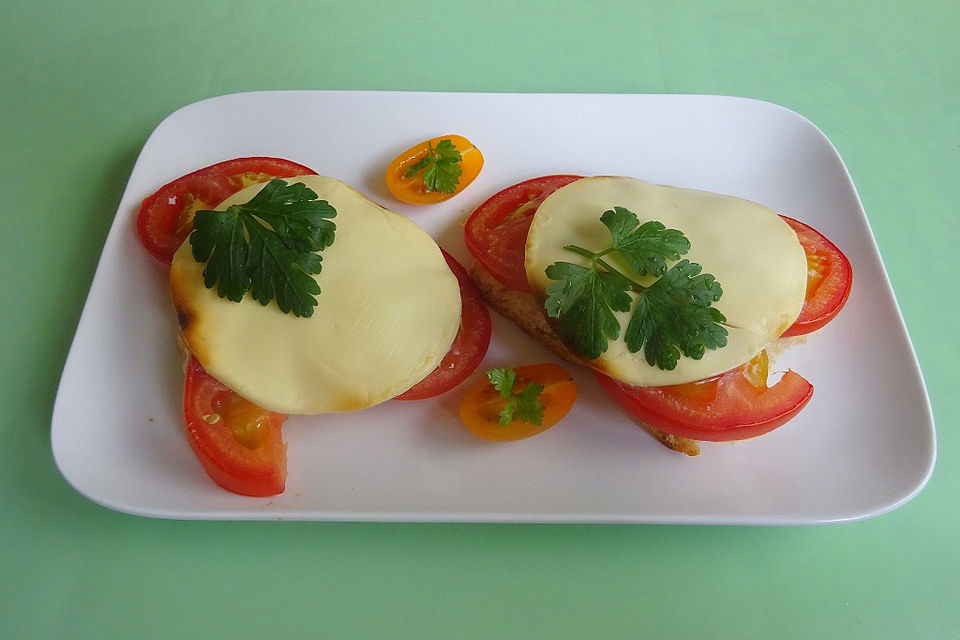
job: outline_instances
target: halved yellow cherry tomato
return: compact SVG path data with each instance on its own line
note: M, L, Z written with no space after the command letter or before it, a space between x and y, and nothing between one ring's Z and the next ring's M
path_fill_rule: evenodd
M440 202L452 197L464 189L474 180L481 170L484 161L482 153L465 137L457 135L445 135L433 138L416 145L397 156L388 166L386 173L386 183L389 190L397 199L409 204L428 204ZM449 140L460 154L462 159L460 164L461 172L453 194L435 190L428 190L424 183L422 170L408 177L407 173L409 169L425 158L430 148L436 149L438 144L445 140Z
M541 425L530 424L515 418L505 426L501 428L499 414L507 402L485 376L468 389L460 405L460 416L466 427L477 436L491 441L509 441L523 439L540 433L555 425L570 411L576 399L576 386L569 372L561 366L553 363L545 363L514 367L516 379L513 391L517 393L531 383L541 384L544 388L538 398L545 408Z

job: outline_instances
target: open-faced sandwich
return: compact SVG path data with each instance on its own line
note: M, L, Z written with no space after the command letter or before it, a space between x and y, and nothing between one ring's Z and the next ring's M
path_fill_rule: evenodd
M562 357L592 368L604 389L667 446L690 455L699 453L698 440L726 441L755 437L782 425L799 412L812 396L813 385L791 370L768 388L768 347L780 338L805 334L821 327L837 314L849 295L852 274L849 262L831 242L810 227L742 198L652 184L628 177L552 175L520 182L492 196L467 219L464 230L466 246L477 260L470 275L492 305Z
M188 353L184 405L188 440L209 475L220 485L238 494L266 496L284 491L286 458L279 428L288 414L316 414L360 410L396 397L407 400L425 399L451 389L472 373L484 356L490 337L490 320L484 304L462 267L413 222L376 204L339 180L317 175L305 167L279 159L243 158L207 167L172 182L144 201L138 219L140 237L154 256L170 262L170 284L182 342Z

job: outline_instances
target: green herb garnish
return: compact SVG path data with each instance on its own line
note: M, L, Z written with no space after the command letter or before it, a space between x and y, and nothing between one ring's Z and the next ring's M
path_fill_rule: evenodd
M426 156L414 165L406 169L405 178L410 178L423 171L422 178L427 193L434 191L451 194L455 193L462 171L462 156L450 139L445 139L438 142L435 148L429 142Z
M525 423L541 426L543 421L544 406L538 398L545 388L541 384L530 382L518 393L513 392L516 381L516 373L511 367L494 369L487 372L487 376L494 388L500 392L500 396L508 401L498 415L501 428L505 427L515 418Z
M198 210L193 221L193 230L189 238L194 259L205 264L203 272L204 283L207 288L217 287L217 295L239 303L247 291L264 306L275 299L281 311L304 317L312 316L321 289L312 275L320 273L322 258L318 252L333 244L336 226L330 219L336 216L336 209L302 183L288 183L280 179L272 179L248 203L229 206L225 211Z
M633 353L643 348L646 361L651 365L667 370L674 370L681 354L699 360L707 350L726 346L727 331L721 324L726 318L712 304L720 299L723 289L711 274L701 273L701 266L684 259L667 269L667 260L677 260L690 249L690 241L680 232L653 220L641 224L634 213L623 207L616 207L603 213L600 220L610 232L613 244L599 252L593 252L575 245L567 245L563 248L588 258L591 264L587 267L567 262L556 262L545 269L547 277L558 282L547 287L545 306L548 316L559 319L558 326L561 339L586 358L595 359L605 352L610 340L619 339L621 326L614 312L629 312L635 303L631 293L639 294L624 336L628 350ZM608 263L602 257L615 252L640 276L652 275L661 277L648 286L642 285Z

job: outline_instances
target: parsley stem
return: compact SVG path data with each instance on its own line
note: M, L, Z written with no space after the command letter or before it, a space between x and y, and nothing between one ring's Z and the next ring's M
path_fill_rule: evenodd
M576 245L566 245L563 249L569 250L583 256L594 260L613 252L617 251L617 247L610 247L598 253L592 252Z
M641 293L648 288L624 274L600 258L602 256L617 250L615 247L611 247L599 253L592 252L576 245L565 245L564 249L578 254L591 260L595 265L600 264L607 272L616 273L626 279L631 285L632 290L637 293Z
M600 255L578 246L574 245L566 245L563 249L571 251L589 259L594 260Z

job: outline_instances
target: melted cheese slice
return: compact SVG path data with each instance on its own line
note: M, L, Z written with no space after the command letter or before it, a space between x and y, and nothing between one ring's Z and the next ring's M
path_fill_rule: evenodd
M562 261L588 266L589 260L562 248L571 243L596 252L610 245L610 231L598 220L604 211L620 205L637 214L641 224L652 219L683 232L691 243L691 250L683 257L702 266L704 272L714 274L724 293L715 306L725 315L728 334L728 346L707 352L700 361L682 356L675 370L667 372L647 363L642 350L630 354L622 338L630 318L629 312L616 313L621 327L620 339L610 342L608 350L590 365L631 385L673 385L701 379L729 370L749 360L790 326L801 312L805 297L807 266L804 252L794 232L780 217L766 207L743 199L700 191L652 184L631 178L603 176L578 180L554 192L540 206L533 219L527 241L525 264L530 285L542 299L551 282L543 272L553 262ZM654 277L641 278L614 253L604 259L643 284L654 282Z
M171 269L172 295L186 346L210 374L242 396L267 409L288 414L310 414L358 410L392 398L427 376L447 353L459 328L461 309L459 286L434 240L411 221L378 206L342 182L323 176L303 176L286 180L302 182L337 209L335 242L322 252L322 272L314 276L322 290L312 317L304 318L282 313L273 301L265 307L247 296L239 303L229 302L203 286L201 265L192 258L189 242L184 242L174 257ZM249 201L264 185L256 184L224 200L219 209Z

